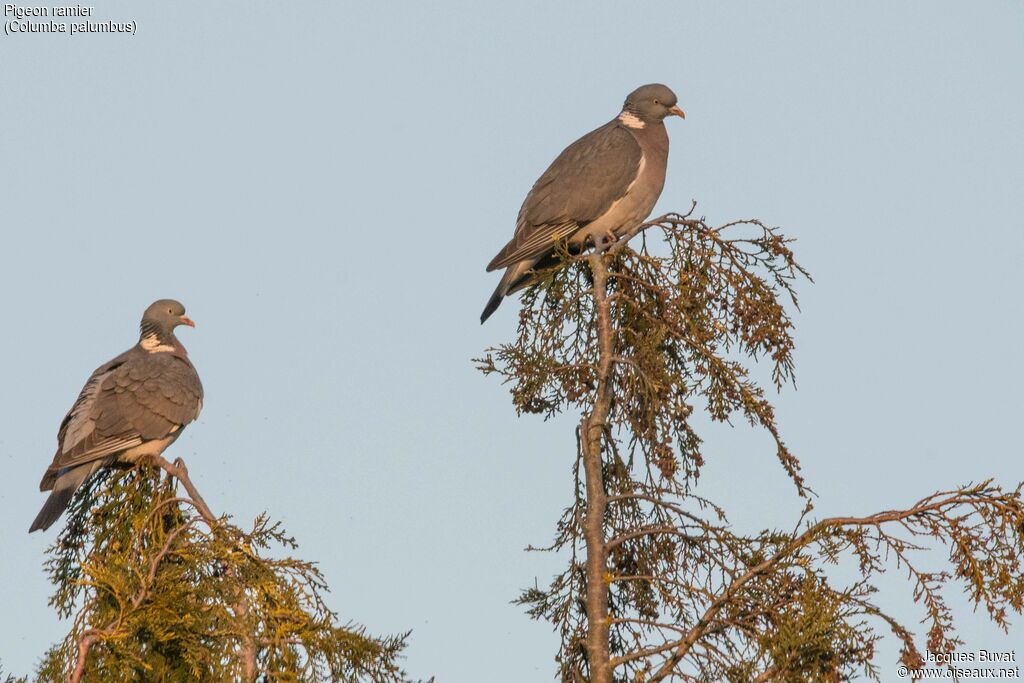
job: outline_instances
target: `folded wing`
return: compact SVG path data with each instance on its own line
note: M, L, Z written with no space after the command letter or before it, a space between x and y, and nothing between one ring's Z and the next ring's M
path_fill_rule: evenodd
M487 267L488 272L520 262L537 258L551 250L556 242L567 238L590 222L604 215L614 203L624 195L639 173L642 151L634 137L615 120L589 133L567 147L536 182L527 197L520 211L514 237L494 258Z
M196 419L200 411L203 392L198 376L189 362L171 353L161 353L132 356L131 352L94 371L59 429L57 452L40 485L41 490L51 490L60 471L102 459L151 440L165 438Z

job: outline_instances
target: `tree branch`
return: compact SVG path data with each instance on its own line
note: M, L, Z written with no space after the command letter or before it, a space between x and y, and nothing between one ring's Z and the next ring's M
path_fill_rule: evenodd
M948 491L930 495L906 510L892 510L865 517L837 517L821 520L793 539L769 558L751 568L728 585L718 598L711 603L697 622L683 638L676 642L674 652L650 678L649 683L657 683L667 677L714 621L720 611L733 599L740 589L754 579L764 574L793 553L811 543L825 531L839 527L879 526L886 523L898 522L917 517L924 517L930 514L941 513L946 509L963 504L977 504L977 498L960 491Z
M242 637L241 657L243 665L245 683L251 683L257 679L257 646L248 628L249 607L246 599L245 586L235 567L229 564L228 570L238 585L238 594L233 609L236 615L246 626L246 630ZM218 521L190 479L187 467L183 459L177 458L173 464L157 454L153 459L158 466L182 484L200 514L212 528L217 528Z
M68 683L80 683L84 674L88 652L92 645L99 637L99 633L90 630L85 633L78 643L78 651L75 666L68 678Z

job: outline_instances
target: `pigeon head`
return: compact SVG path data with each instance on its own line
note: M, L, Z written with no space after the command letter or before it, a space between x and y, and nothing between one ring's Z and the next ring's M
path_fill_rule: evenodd
M648 84L638 88L628 95L623 106L623 113L633 115L645 123L655 123L662 122L667 116L674 115L685 118L684 112L677 106L677 97L670 88L661 84Z
M140 344L148 350L156 349L168 344L178 346L174 333L176 327L183 324L191 327L195 327L194 321L185 316L185 308L180 302L170 299L161 299L150 305L144 313L140 325Z

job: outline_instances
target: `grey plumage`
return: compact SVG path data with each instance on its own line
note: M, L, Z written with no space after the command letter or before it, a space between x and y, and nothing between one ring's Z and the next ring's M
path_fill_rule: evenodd
M530 271L549 260L556 243L565 240L571 252L583 249L588 241L607 234L620 235L636 226L649 215L663 188L668 154L668 139L663 122L666 115L684 115L676 105L676 96L665 85L651 84L639 88L628 96L618 117L570 144L536 181L520 209L513 238L489 263L487 272L502 268L506 271L481 315L481 324L496 310L504 297L531 284Z
M202 407L203 390L199 378L174 330L179 324L194 326L180 303L172 300L158 300L143 314L139 344L94 370L59 428L57 451L40 484L40 491L53 491L28 531L49 528L63 513L75 491L97 468L116 463L132 463L145 456L160 454L180 435L182 428L196 419Z

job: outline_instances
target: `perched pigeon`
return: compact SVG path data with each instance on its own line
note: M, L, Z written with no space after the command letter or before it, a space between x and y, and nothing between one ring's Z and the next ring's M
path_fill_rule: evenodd
M670 115L684 116L674 93L662 84L651 84L640 87L627 96L621 113L614 119L568 146L533 185L520 210L513 239L489 262L487 272L505 267L505 273L481 315L481 324L496 310L505 296L531 284L530 270L553 262L553 248L558 241L567 240L570 250L579 251L588 240L601 240L607 235L620 235L635 227L648 217L662 191L665 179L669 142L663 119Z
M174 330L180 324L195 327L180 303L173 300L158 300L146 309L142 317L139 344L94 371L59 427L57 451L40 484L40 491L53 490L29 530L48 529L63 513L77 488L99 467L116 463L132 463L144 456L160 454L180 435L182 428L196 419L202 407L203 390L198 376Z

